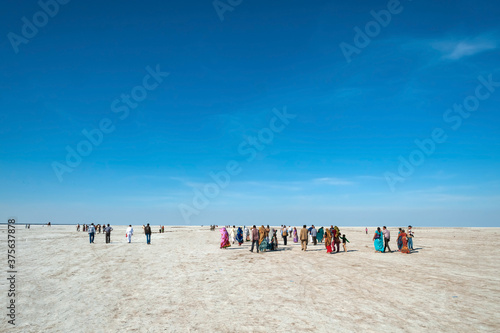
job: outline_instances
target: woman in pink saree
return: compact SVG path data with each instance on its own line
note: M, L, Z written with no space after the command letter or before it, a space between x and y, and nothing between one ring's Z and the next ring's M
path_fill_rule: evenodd
M221 249L226 248L231 246L230 242L229 241L229 236L227 231L225 227L224 226L221 230L220 228L221 236L221 242L220 247Z

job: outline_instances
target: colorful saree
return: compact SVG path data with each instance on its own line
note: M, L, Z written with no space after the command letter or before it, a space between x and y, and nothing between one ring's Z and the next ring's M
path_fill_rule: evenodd
M377 230L375 233L374 246L376 251L378 251L383 252L384 250L383 234ZM378 238L377 236L378 234Z
M326 229L325 236L325 246L328 254L332 252L332 237L331 233L329 229Z
M317 234L317 238L316 236L318 242L322 242L324 237L324 228L322 227L318 230Z
M266 236L266 230L262 225L259 229L259 246L265 238Z
M241 227L238 227L236 236L236 240L239 244L241 247L241 243L242 244L244 240L243 239L243 231Z
M229 236L227 231L226 228L222 227L224 228L220 229L221 235L221 242L220 247L221 249L224 248L230 247L231 245L229 241Z
M296 228L294 228L293 231L293 241L294 243L298 243L298 234Z
M407 234L404 232L403 231L400 235L402 243L401 252L401 253L405 253L409 254L410 252L407 245Z

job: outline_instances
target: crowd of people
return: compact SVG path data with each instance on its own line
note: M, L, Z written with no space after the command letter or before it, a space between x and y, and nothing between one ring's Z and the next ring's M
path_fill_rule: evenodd
M286 247L288 237L292 237L293 243L301 242L301 251L307 251L308 244L316 245L323 242L326 249L326 253L339 253L341 243L344 252L347 252L347 243L350 243L345 234L342 234L338 226L332 226L329 228L320 227L318 230L314 225L308 228L305 224L299 233L296 227L289 226L289 227L283 225L278 229L262 225L258 229L254 224L250 229L246 226L238 227L234 226L225 226L220 229L221 235L220 249L226 249L237 242L240 247L245 242L251 242L251 247L250 252L261 252L277 250L279 245L278 238L278 230L284 244ZM392 252L389 245L390 239L390 232L385 225L382 229L378 227L375 232L373 239L375 251L379 253ZM414 250L413 243L414 233L411 226L408 226L408 232L400 227L397 240L398 252L405 253L410 253ZM210 230L215 230L215 226L210 226ZM368 234L368 228L365 228L365 233Z
M305 224L299 232L296 227L282 225L278 228L261 225L258 229L255 224L250 228L243 226L238 227L234 226L225 226L220 229L221 237L220 249L225 249L237 243L239 247L245 242L251 242L251 247L250 252L255 252L277 251L279 246L278 235L281 237L284 246L287 246L289 236L294 243L301 242L301 251L306 251L309 244L317 245L323 242L327 253L331 254L340 252L340 244L342 244L343 251L347 253L347 243L350 243L345 234L342 234L338 226L322 227L318 229L312 224L308 229ZM374 248L377 253L382 253L393 252L389 245L391 237L389 229L385 226L381 228L378 226L373 236ZM397 252L409 254L414 250L413 243L414 233L410 224L407 230L399 228L397 240ZM94 243L96 233L102 233L106 235L106 243L110 243L111 232L113 229L109 224L95 225L93 223L89 225L85 224L76 226L77 231L81 230L89 234L89 240L91 244ZM149 224L142 226L146 239L146 244L151 244L151 228ZM134 231L132 225L129 225L126 230L126 240L131 244ZM214 231L217 225L210 225L210 230ZM159 233L164 232L164 226L160 226ZM368 227L364 230L368 234Z
M406 233L404 229L400 228L398 233L397 242L398 252L409 254L414 250L413 244L414 233L410 224ZM376 252L381 253L392 252L389 245L390 239L390 232L385 225L382 229L378 227L373 237L374 245Z
M113 229L110 224L104 225L106 224L100 225L101 224L94 225L94 223L89 224L91 225L83 224L84 225L77 224L76 229L78 233L81 228L83 232L87 232L89 236L89 240L92 245L95 241L95 233L101 233L105 234L105 243L111 243L111 232ZM141 226L146 237L146 242L149 246L151 243L151 237L152 231L149 223L146 225ZM126 230L126 239L128 243L132 243L132 237L134 234L134 230L132 226L133 225L129 225ZM159 233L164 233L164 226L159 226Z
M314 225L308 228L304 225L302 229L298 232L296 227L283 225L278 229L268 226L261 225L258 229L254 224L250 229L246 226L240 227L233 226L228 226L220 228L221 236L220 248L225 249L236 243L240 246L246 241L253 243L249 252L258 252L273 251L277 250L279 245L278 238L278 231L285 247L288 241L288 237L292 238L293 243L301 242L301 249L306 252L308 243L315 245L324 241L327 253L339 252L341 242L343 245L344 252L348 252L346 244L349 243L345 235L341 234L339 228L333 225L329 228L320 227L318 231ZM210 230L214 230L214 226L210 226Z

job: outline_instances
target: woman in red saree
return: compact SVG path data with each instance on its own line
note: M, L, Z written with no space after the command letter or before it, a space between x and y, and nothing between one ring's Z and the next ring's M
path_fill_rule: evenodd
M325 246L327 250L327 253L331 253L332 251L332 237L330 229L326 228L325 231L324 242L325 240Z
M224 227L220 230L221 234L221 242L220 247L221 249L224 248L230 247L231 245L229 241L229 236L227 231L225 227Z
M407 234L406 234L404 229L403 229L400 234L401 240L402 240L402 244L401 253L405 253L409 254L410 252L410 250L408 248Z

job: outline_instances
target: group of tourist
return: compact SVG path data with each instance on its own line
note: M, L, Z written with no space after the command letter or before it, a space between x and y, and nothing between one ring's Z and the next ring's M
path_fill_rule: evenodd
M92 225L95 230L94 229L94 233L101 233L101 228L103 232L105 232L104 230L106 226L104 223L102 226L100 224L94 225L93 223L90 225L86 224L82 224L80 227L80 224L77 224L76 230L79 232L81 227L82 231L83 232L89 232L89 229Z
M410 224L406 233L404 229L400 228L399 229L397 240L398 252L409 254L414 250L413 243L414 233ZM382 230L378 227L373 237L375 251L379 253L383 253L387 252L392 252L389 245L390 239L390 232L385 225Z
M249 252L254 252L254 248L258 252L273 251L278 249L278 231L268 225L265 228L263 224L258 228L254 225L250 230L246 227L237 227L233 225L232 227L223 227L220 229L221 235L220 249L226 249L236 242L241 246L244 241L253 243ZM317 231L313 224L309 229L305 224L298 234L296 227L289 227L282 225L279 230L284 245L287 245L288 236L292 237L294 243L298 243L300 238L302 251L306 251L308 243L311 242L315 245L319 242L325 241L325 246L327 253L339 252L340 248L340 244L342 241L344 252L348 252L345 244L349 242L345 236L341 234L339 228L332 226L326 229L322 227ZM213 230L211 225L210 230Z
M95 239L96 227L93 223L90 225L83 225L83 232L87 231L89 235L89 239L91 244L93 244ZM111 231L114 229L108 224L107 226L103 225L102 228L104 234L105 232L105 237L106 243L110 243L111 241L110 242ZM77 227L77 231L79 231L79 224ZM101 230L101 226L99 226L99 231Z
M89 240L91 244L94 244L96 231L100 233L101 229L104 234L105 232L106 238L106 243L111 243L110 239L113 229L110 224L104 225L94 225L94 222L89 225L82 225L83 232L87 232L89 235ZM149 246L151 243L151 236L152 232L149 222L147 225L143 225L143 230L146 237L146 242ZM132 225L129 225L126 230L126 238L128 243L131 243L134 232ZM159 232L161 233L164 232L164 227L160 226ZM77 227L77 231L80 231L80 226L78 223Z
M293 237L293 242L297 244L300 239L302 251L306 251L309 242L315 245L324 241L326 252L329 253L339 252L341 242L343 247L344 252L347 252L347 244L349 241L344 234L341 234L340 229L333 225L329 228L320 227L317 231L314 225L308 228L304 225L298 234L296 227L287 227L282 225L280 229L280 234L283 240L283 244L287 246L287 239L289 236ZM220 249L227 248L236 242L241 246L244 241L250 241L252 244L250 252L257 252L278 249L277 229L262 225L258 229L255 225L249 230L246 226L237 228L233 225L232 227L224 227L220 230L221 234L221 240ZM379 253L392 252L389 245L390 239L390 232L386 226L382 228L378 227L372 239L374 243L375 250ZM410 225L406 231L400 227L397 240L398 251L402 253L410 253L414 250L413 243L414 233ZM368 234L368 227L364 230Z

